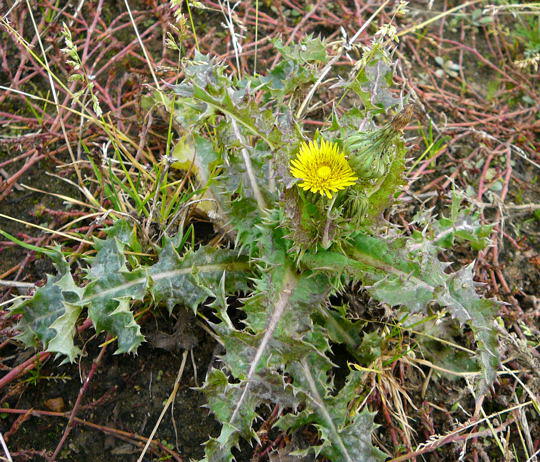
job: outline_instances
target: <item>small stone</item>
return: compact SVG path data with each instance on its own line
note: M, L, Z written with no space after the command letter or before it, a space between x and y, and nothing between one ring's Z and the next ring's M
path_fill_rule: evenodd
M62 397L58 397L56 398L52 398L45 401L44 404L46 407L52 411L59 412L63 412L65 408L65 404L63 399Z

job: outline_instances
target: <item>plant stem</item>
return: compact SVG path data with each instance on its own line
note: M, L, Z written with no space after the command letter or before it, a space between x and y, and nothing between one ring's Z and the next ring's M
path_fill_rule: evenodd
M330 247L331 243L329 236L329 232L331 223L332 223L331 214L332 209L337 197L337 194L335 194L330 203L327 212L327 217L323 234L322 243L322 245L324 249L328 249Z
M259 208L262 212L267 208L266 203L258 186L252 163L248 152L245 146L244 140L239 130L235 120L232 116L230 119L234 133L236 137L240 142L242 144L241 151L249 181Z
M278 299L274 307L274 310L266 328L265 333L262 339L251 363L249 371L245 381L244 389L238 401L230 419L232 425L239 412L246 397L257 368L264 352L271 339L279 321L288 305L291 296L298 283L298 277L292 268L288 268L284 276L282 288Z

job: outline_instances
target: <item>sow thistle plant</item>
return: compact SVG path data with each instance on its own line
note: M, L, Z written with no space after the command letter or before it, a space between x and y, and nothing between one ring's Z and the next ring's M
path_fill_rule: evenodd
M499 360L494 322L498 304L477 295L471 265L454 272L437 256L458 241L482 249L490 231L455 199L448 218L417 220L420 231L408 235L381 217L402 187L406 152L401 131L412 118L410 107L390 95L386 85L391 82L389 59L380 40L363 51L352 73L339 81L340 101L348 101L348 108L335 106L324 128L312 134L303 123L301 108L307 108L323 67L330 62L324 41L308 38L298 45L275 43L283 59L265 75L232 77L217 60L197 53L193 60L184 62L184 81L155 96L155 104L168 110L180 139L172 152L176 167L192 173L199 188L191 199L200 212L208 215L229 244L221 248L208 245L192 246L183 230L174 236L165 231L156 261L135 256L142 250L140 229L119 218L103 240L95 239L95 255L88 260L88 269L77 282L59 249L48 251L59 270L33 296L12 310L21 315L21 338L26 344L45 349L73 361L80 352L72 338L83 313L90 318L97 332L105 332L117 340L117 353L134 352L144 339L133 313L135 304L165 305L172 314L182 305L205 319L199 308L205 302L216 316L208 324L223 346L219 366L209 369L202 391L207 395L208 407L222 425L221 433L205 444L205 461L232 461L240 440L259 442L258 423L272 405L280 410L273 428L290 434L289 456L319 456L335 462L383 461L386 455L371 442L376 412L367 406L369 366L378 362L383 339L363 331L364 324L354 320L343 305L333 306L330 301L356 283L361 283L374 300L393 308L396 323L407 330L407 317L427 317L439 312L475 334L480 393L493 384ZM331 359L334 345L344 345L351 367L338 373L347 378L340 387L333 382L337 365ZM233 322L228 302L231 296L241 297L242 320ZM311 444L300 436L307 427L318 434Z

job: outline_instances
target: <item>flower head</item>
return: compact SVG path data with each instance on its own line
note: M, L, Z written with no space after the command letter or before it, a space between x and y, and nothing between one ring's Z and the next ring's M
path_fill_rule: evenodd
M323 195L332 198L332 194L353 184L358 179L351 168L343 152L336 143L321 140L320 142L312 141L309 143L302 143L295 159L290 162L290 172L296 178L303 180L299 185L302 189Z

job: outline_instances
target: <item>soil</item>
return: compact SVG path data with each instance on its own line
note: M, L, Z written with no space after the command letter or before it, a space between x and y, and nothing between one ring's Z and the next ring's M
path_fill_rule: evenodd
M55 163L45 159L33 166L6 198L0 202L0 214L8 216L50 229L54 229L54 218L39 213L41 208L60 209L65 207L62 200L53 196L25 189L23 185L28 185L35 189L57 194L63 194L70 197L79 198L78 191L72 186L58 178L51 175L55 173ZM1 229L14 236L20 235L22 233L34 237L42 236L42 231L22 223L0 217ZM21 261L21 249L17 245L3 246L0 252L0 275ZM42 278L46 272L52 273L53 269L52 265L47 259L39 258L32 263L29 271L25 271L24 280L34 281ZM16 156L20 152L0 151L0 163ZM25 162L19 162L11 165L6 170L13 173L23 166Z
M112 354L113 348L109 349L85 396L83 408L79 416L92 423L140 435L149 435L153 428L174 385L181 359L181 355L153 347L148 343L141 345L136 357ZM175 400L159 427L158 439L165 445L175 449L187 460L201 458L204 452L202 445L209 437L219 435L219 425L202 406L205 402L204 395L194 388L201 385L208 367L213 360L216 344L202 329L196 329L197 344L192 350L197 370L197 383L192 362L188 359ZM62 412L72 408L81 387L80 376L88 374L93 360L97 355L96 342L88 342L89 349L78 364L59 366L57 361L50 360L27 378L30 382L19 388L14 406L25 409L50 409ZM83 462L104 461L136 461L141 453L141 449L101 431L79 424L72 431L69 441L61 452L59 460ZM9 445L13 448L33 448L37 450L50 450L57 445L67 424L67 419L63 417L42 417L34 416L21 427ZM61 398L63 406L56 410L54 400ZM144 461L156 460L155 456L148 454ZM10 426L2 425L4 433ZM45 460L39 456L30 460ZM17 350L13 348L12 352L17 356Z

